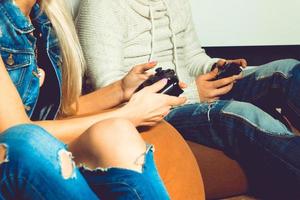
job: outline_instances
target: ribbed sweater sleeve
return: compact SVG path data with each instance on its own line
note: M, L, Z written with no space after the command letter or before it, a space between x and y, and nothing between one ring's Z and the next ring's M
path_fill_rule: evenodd
M205 51L201 46L195 28L192 17L192 13L189 2L190 1L182 0L182 4L186 5L185 6L187 17L187 27L185 31L184 40L185 45L184 48L184 52L185 66L187 69L190 75L191 76L195 77L202 74L209 72L211 69L213 64L217 62L220 58L211 58L207 55Z
M79 37L84 53L87 64L88 71L88 75L92 80L93 85L97 88L102 87L122 78L123 74L121 69L123 65L124 55L123 56L124 32L125 28L124 27L125 23L121 16L123 11L118 2L119 1L105 0L82 0L80 6L78 15L76 21L76 25Z

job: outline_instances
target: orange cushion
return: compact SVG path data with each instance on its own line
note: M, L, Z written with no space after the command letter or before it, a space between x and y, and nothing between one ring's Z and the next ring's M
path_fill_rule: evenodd
M192 152L187 144L180 134L170 125L163 121L162 123L148 130L142 132L142 136L146 142L153 144L155 148L155 159L157 166L159 172L163 180L170 195L172 200L181 200L185 199L192 200L198 200L205 199L204 189L202 179L197 162Z
M227 156L221 151L207 147L188 141L188 143L196 158L200 168L204 183L206 198L209 199L218 199L237 195L246 193L248 186L246 176L237 162L231 159Z

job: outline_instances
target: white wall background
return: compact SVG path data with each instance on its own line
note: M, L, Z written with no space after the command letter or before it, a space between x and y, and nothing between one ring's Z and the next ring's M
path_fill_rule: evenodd
M190 0L192 7L194 22L202 44L204 46L233 46L256 45L300 45L300 0Z
M231 46L264 45L300 45L300 0L190 0L195 24L201 42L203 46ZM74 11L76 15L76 9L80 0L68 0L75 9Z

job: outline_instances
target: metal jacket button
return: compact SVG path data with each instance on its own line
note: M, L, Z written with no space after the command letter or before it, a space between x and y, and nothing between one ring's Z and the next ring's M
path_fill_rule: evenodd
M13 56L14 55L10 54L6 62L7 62L8 65L12 66L15 62L13 58Z
M33 70L32 73L32 74L38 78L40 78L41 75L40 75L39 71L37 72Z
M41 87L43 85L45 78L45 71L41 68L37 68L37 72L33 70L32 73L32 74L38 78L39 78L39 86Z
M57 65L60 69L62 67L62 63L63 62L59 61L58 60Z
M30 111L31 109L31 107L26 105L24 105L24 107L26 111Z

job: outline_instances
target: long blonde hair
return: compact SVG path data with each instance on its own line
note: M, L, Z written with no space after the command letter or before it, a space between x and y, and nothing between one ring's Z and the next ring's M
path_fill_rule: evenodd
M66 116L72 114L77 111L77 100L81 94L82 84L82 79L83 73L85 69L85 64L83 55L82 51L76 31L70 9L66 6L65 0L40 0L41 8L44 10L52 24L57 35L58 39L60 43L60 47L63 61L62 66L62 103L60 111L60 115ZM76 105L75 110L73 105Z

